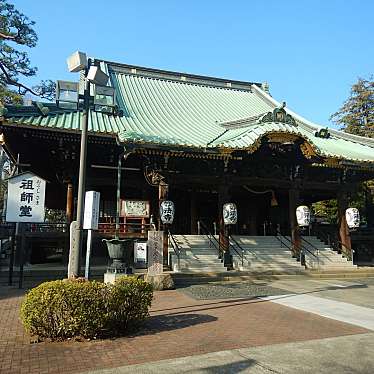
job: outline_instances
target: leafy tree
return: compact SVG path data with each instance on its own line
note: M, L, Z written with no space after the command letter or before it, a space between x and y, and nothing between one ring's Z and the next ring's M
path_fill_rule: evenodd
M337 217L338 213L337 208L337 200L335 199L329 199L331 200L326 200L317 202L312 204L313 211L316 217L322 218L325 222L327 222L331 224L336 224L337 222Z
M53 96L54 86L53 81L44 81L38 86L32 89L19 82L20 77L30 77L35 75L37 71L37 67L32 67L27 52L21 49L27 47L32 48L36 46L38 38L36 33L33 27L35 23L22 13L6 0L0 0L0 101L4 104L18 104L22 103L22 96L27 92L49 99Z
M350 96L339 110L329 118L339 125L346 132L362 136L374 138L374 82L371 77L370 80L359 78L357 82L352 86ZM368 212L369 206L373 204L373 196L367 191L374 190L374 181L366 181L350 197L350 207L357 207L360 211L363 218L366 216L369 222ZM337 223L337 202L335 198L331 200L321 201L313 204L313 208L316 214L332 224Z
M369 137L374 137L374 82L371 77L370 80L359 78L357 82L352 87L350 96L339 110L330 117L333 122L341 126L344 131L354 134Z

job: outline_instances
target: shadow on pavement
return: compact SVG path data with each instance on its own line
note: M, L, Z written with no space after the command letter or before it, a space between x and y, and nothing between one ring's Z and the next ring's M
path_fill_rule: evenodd
M284 299L292 297L299 295L303 295L317 293L324 291L335 290L345 290L361 288L365 288L369 287L365 284L359 284L357 285L353 285L341 287L342 286L331 286L320 288L316 290L304 292L293 293L286 290L284 295L277 295L270 299L262 299L258 297L254 296L246 297L230 298L229 300L222 300L215 302L211 302L199 304L179 306L174 308L160 309L156 310L152 310L153 313L157 312L170 311L174 311L170 314L177 315L185 312L177 309L197 308L193 310L188 310L188 312L195 312L208 310L219 309L230 307L238 305L242 305L252 303L257 303L270 302L274 300ZM205 299L211 301L213 299ZM197 299L200 300L205 300L203 299Z
M149 317L145 322L141 328L141 330L131 335L126 335L132 337L145 335L156 334L160 332L167 331L175 330L195 325L212 322L216 321L218 318L210 315L204 314L180 314L176 315L158 315Z
M250 359L244 359L246 360L242 360L234 362L221 365L216 365L203 368L199 368L198 371L200 373L225 374L234 374L248 371L246 370L256 365L257 361ZM196 369L194 369L189 371L185 371L184 373L196 373Z

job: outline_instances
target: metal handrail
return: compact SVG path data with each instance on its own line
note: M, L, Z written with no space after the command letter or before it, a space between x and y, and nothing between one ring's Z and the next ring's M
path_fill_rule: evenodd
M181 249L178 244L176 240L170 230L168 230L168 233L170 240L171 238L170 242L174 252L177 257L178 266L178 270L180 270L180 257Z
M335 237L335 235L330 232L325 232L321 230L314 230L315 235L316 233L317 238L320 238L321 236L321 239L335 250L340 251L339 245L342 245L342 243L339 239Z
M276 238L290 250L292 251L292 245L293 245L292 240L287 237L283 235L278 231L276 233ZM319 261L319 257L318 254L319 253L315 254L306 247L305 246L301 244L300 249L302 254L304 250L309 253ZM291 246L289 246L282 241L279 237L280 237L288 241L291 245Z
M316 251L319 256L320 252L319 248L315 246L315 245L311 243L303 237L301 236L300 235L301 240L308 244L311 247Z
M343 250L343 243L335 236L337 235L330 232L325 232L321 230L315 230L314 233L316 234L317 238L321 238L322 241L327 242L327 245L330 246L333 250L343 254L346 255ZM354 250L351 245L350 251L351 249L351 259L349 260L353 261L353 258Z
M208 238L211 245L217 250L218 254L218 258L223 258L223 254L220 248L219 242L215 236L211 233L203 221L198 221L201 229L202 227L205 232L205 234Z
M246 257L244 253L245 253L245 250L243 248L237 241L233 236L229 236L229 240L232 240L237 247L238 247L241 252L242 253L238 255L241 257L242 267L244 266L244 257ZM236 253L238 254L238 252L234 246L230 243L230 244ZM249 250L256 258L258 256L253 252L250 250Z

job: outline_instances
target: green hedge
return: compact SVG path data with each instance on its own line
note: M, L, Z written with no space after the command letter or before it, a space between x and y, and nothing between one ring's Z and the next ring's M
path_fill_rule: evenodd
M21 306L21 318L25 328L31 334L42 338L63 339L80 336L90 338L121 335L127 330L136 326L149 316L149 309L153 296L153 290L150 284L134 277L122 277L113 285L93 281L77 280L61 280L44 283L28 292Z

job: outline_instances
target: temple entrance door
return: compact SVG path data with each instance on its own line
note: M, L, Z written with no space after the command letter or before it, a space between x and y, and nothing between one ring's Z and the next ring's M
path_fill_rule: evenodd
M211 233L214 234L214 230L215 224L218 231L219 222L218 221L218 194L209 192L201 192L198 194L197 205L197 216L199 221L202 221Z
M288 202L283 192L275 191L275 195L276 199L272 199L272 195L270 192L263 194L256 194L245 191L244 194L241 190L236 199L238 207L238 226L236 230L237 234L242 235L254 236L275 235L279 228L282 232L284 227L288 227L288 210L287 206ZM261 189L255 189L259 191Z

